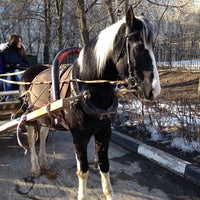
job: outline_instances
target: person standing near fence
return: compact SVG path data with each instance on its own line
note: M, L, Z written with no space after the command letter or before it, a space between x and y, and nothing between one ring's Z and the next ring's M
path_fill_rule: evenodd
M4 73L12 73L19 72L29 67L30 65L27 59L26 53L24 48L22 44L22 37L14 34L9 36L8 43L7 47L2 51L2 58L4 66ZM20 81L21 79L21 74L17 74L14 76L6 76L6 80L16 81ZM10 83L6 83L6 87L5 85L6 91L17 89L20 87L17 85L15 85Z
M0 51L0 76L3 72L4 74L4 68L2 56L1 54L2 54ZM0 91L3 91L4 90L3 83L0 79ZM2 78L1 76L0 78Z

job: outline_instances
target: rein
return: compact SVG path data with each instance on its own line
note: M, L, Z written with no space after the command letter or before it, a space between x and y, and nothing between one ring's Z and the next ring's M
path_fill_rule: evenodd
M123 84L127 84L127 81L119 80L114 81L108 80L89 80L73 79L69 79L71 80L67 80L59 81L59 83L68 83L72 82L85 83L89 84L104 83L110 83L112 85ZM33 84L32 82L28 82L12 81L0 78L0 82L1 81L14 84L21 85L35 85L46 84L50 84L53 82L51 81L36 82Z

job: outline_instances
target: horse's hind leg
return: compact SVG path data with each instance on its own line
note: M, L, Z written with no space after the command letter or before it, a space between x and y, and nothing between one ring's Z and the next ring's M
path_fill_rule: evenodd
M99 160L99 164L101 179L102 186L103 192L106 198L106 200L115 200L115 199L110 181L109 168L108 152L109 146L109 142L111 133L110 130L103 134L95 135L95 147L98 153Z
M35 147L36 135L35 127L31 126L27 126L27 138L29 145L31 153L31 172L34 177L36 177L40 175L40 168L38 160L38 156L37 156Z
M39 154L40 166L42 170L48 170L49 168L46 157L46 147L45 149L46 143L46 139L48 135L49 129L50 128L46 127L42 126L40 129L40 147Z

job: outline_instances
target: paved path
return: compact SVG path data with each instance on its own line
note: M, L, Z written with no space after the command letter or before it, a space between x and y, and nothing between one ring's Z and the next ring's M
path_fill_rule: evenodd
M78 183L76 175L76 163L74 155L71 135L68 133L60 132L56 132L54 139L55 141L55 149L56 153L55 160L53 154L52 135L50 132L47 145L48 159L51 164L51 171L57 173L57 177L53 179L49 179L47 175L42 175L37 178L30 178L30 164L29 160L30 152L25 155L23 149L19 148L13 133L0 134L0 150L1 154L0 161L0 200L25 200L29 199L36 200L73 200L77 199L77 189ZM185 181L181 178L134 153L131 153L115 144L111 143L109 156L110 160L110 164L111 180L117 200L200 200L200 189L196 186ZM94 150L92 140L88 150L89 156L89 161L91 164L91 168L88 183L88 199L91 200L106 200L105 199L102 193L99 172L93 168L93 154Z

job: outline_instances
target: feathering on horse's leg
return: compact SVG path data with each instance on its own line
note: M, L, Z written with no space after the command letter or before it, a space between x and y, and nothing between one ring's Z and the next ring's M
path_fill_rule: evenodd
M89 173L89 169L87 157L87 142L83 142L83 140L78 142L80 143L78 144L74 144L75 154L76 154L77 168L77 175L79 183L78 190L78 200L86 200L87 198L87 181Z
M40 168L38 160L38 156L37 156L35 147L36 135L35 135L36 133L35 128L32 126L26 126L27 130L27 138L29 145L31 153L31 172L34 177L38 177L40 174Z
M40 148L39 152L40 166L42 170L48 170L51 168L48 165L46 157L46 139L48 135L49 131L49 128L44 126L43 125L40 129Z

